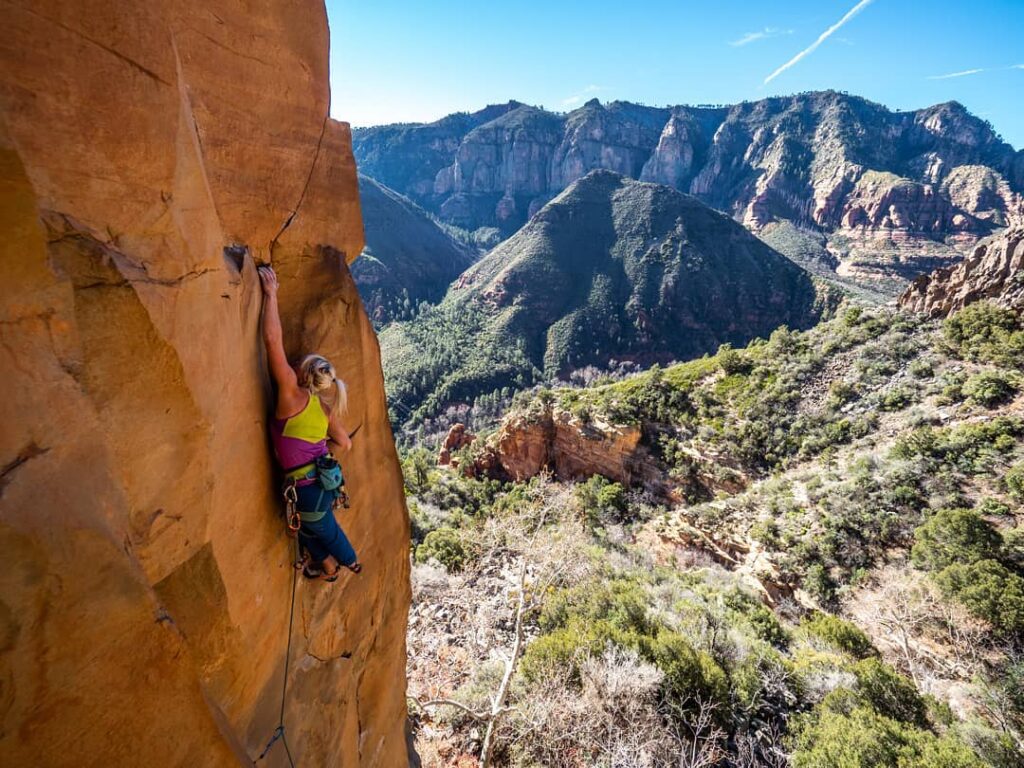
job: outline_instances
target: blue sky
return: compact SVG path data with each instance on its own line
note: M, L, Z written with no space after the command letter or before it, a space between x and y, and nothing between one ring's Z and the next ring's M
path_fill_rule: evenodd
M395 122L427 122L456 111L469 111L513 99L564 112L595 96L603 102L618 99L654 105L724 103L826 88L849 91L894 108L909 109L956 99L985 119L1016 149L1024 148L1024 50L1019 43L1024 24L1024 0L716 0L548 1L384 0L326 0L331 26L332 115L358 126Z

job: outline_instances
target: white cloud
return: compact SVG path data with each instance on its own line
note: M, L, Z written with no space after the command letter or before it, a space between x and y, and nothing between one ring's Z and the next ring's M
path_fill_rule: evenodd
M577 93L566 98L561 101L561 106L566 108L578 106L588 97L605 89L601 86L593 85L589 85Z
M926 79L933 80L940 80L956 78L973 75L987 71L985 68L976 68L935 76L930 76Z
M1024 64L1016 64L1003 67L985 68L974 68L946 74L926 77L930 80L942 80L963 77L993 71L1004 71L1016 69L1024 69Z
M754 32L748 32L738 39L733 41L729 42L729 46L738 47L743 46L756 41L780 36L793 34L794 30L790 29L784 29L773 27L766 27L762 30Z
M777 69L764 80L765 85L813 52L826 40L870 4L874 0L861 0L836 23L823 32L813 43Z

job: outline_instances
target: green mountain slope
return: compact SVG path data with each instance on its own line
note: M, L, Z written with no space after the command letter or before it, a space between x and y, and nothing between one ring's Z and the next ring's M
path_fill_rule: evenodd
M443 296L452 280L474 261L476 254L474 250L452 237L424 211L405 197L367 177L360 176L359 181L366 242L364 251L351 267L369 316L378 325L412 314L421 301L436 302Z
M589 365L606 366L613 361L631 360L644 364L690 358L716 349L722 343L743 343L783 325L806 328L817 316L817 293L808 274L727 217L670 187L633 181L610 171L595 171L574 184L536 214L527 225L462 275L439 306L426 310L414 320L387 328L380 338L390 396L406 412L419 409L418 416L433 415L452 403L465 402L502 387L521 387Z

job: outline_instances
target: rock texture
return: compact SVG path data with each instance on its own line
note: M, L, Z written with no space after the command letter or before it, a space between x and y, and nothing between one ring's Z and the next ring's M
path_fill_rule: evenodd
M439 466L447 466L453 464L453 460L452 453L469 446L476 440L476 436L468 432L466 426L461 423L456 423L451 426L442 444L438 457L437 462Z
M970 256L960 264L918 277L899 299L900 306L913 311L925 313L932 317L944 317L976 301L988 299L1001 306L1024 311L1024 226L1016 225L978 246Z
M365 176L359 176L360 196L366 240L364 251L351 267L367 312L378 327L392 320L410 317L421 301L436 302L442 297L452 281L476 260L477 254L474 249L456 240L446 232L424 211L409 199Z
M650 460L646 449L640 447L641 433L638 427L612 425L602 422L584 424L567 412L557 408L548 408L543 413L530 415L518 414L506 419L476 461L476 472L506 480L523 481L549 470L562 479L579 479L598 474L625 485L633 485L645 476L645 465Z
M1001 141L988 125L954 102L911 112L894 112L860 98L829 91L766 99L729 106L654 108L619 101L604 105L595 100L564 116L514 102L469 115L454 115L429 125L387 126L357 130L353 144L363 172L378 179L450 221L468 229L494 225L508 236L560 191L595 168L608 169L638 179L665 184L694 195L756 231L781 220L828 235L836 258L855 262L847 271L871 277L909 277L965 254L976 241L1001 225L1024 191L1024 154Z
M261 297L253 261L272 261L282 278L281 299L290 354L315 349L334 359L351 388L350 426L362 425L352 453L343 457L353 503L343 522L367 565L361 577L298 585L285 717L288 745L300 766L399 766L406 761L404 683L406 614L409 602L408 529L400 473L387 418L377 343L346 265L364 245L348 126L328 119L327 19L321 2L164 2L34 0L7 4L0 53L0 208L4 278L0 291L0 420L0 532L5 563L0 581L0 763L10 766L249 765L277 727L288 629L292 549L284 534L267 443L268 387L258 332ZM280 741L265 764L286 764Z
M474 398L510 386L522 387L592 365L606 368L614 361L634 361L644 365L686 359L716 350L721 343L744 344L756 336L767 337L777 326L806 327L816 320L820 307L816 288L808 274L726 216L669 187L635 181L612 172L598 170L576 182L536 214L527 225L464 272L440 305L408 322L393 324L381 333L383 358L389 379L389 394L410 410L424 404L438 412L451 403L471 403Z

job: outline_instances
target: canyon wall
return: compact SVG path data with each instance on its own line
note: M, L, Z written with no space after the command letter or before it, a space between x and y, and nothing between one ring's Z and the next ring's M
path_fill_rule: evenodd
M465 228L496 227L506 237L566 187L595 169L608 169L636 179L668 185L695 196L757 232L782 221L827 237L829 258L841 262L839 274L870 278L908 278L962 257L979 240L1005 224L1024 192L1024 152L1005 144L989 125L954 102L910 112L895 112L858 97L826 90L724 106L658 108L618 101L602 105L595 99L565 115L511 102L467 115L453 115L431 124L359 128L353 141L362 172L403 193L445 220ZM772 244L792 257L801 253L800 240Z
M251 765L278 725L292 589L292 542L285 536L266 435L270 393L259 337L261 294L254 264L270 261L278 271L288 353L317 350L332 359L350 388L349 429L360 427L352 452L342 457L353 505L340 518L365 563L361 576L345 575L333 585L299 579L285 713L287 743L298 765L394 767L405 764L405 628L409 599L408 526L399 467L388 423L377 342L347 268L364 244L349 126L328 119L328 28L321 0L166 2L24 0L7 4L0 53L0 248L5 272L0 287L0 467L0 540L5 564L0 577L0 764L56 766ZM261 765L287 765L280 740Z
M976 301L987 300L1006 308L1024 310L1024 225L1012 225L1003 232L979 244L970 256L961 263L920 276L908 287L899 300L900 306L908 310L925 313L932 317L945 317Z

